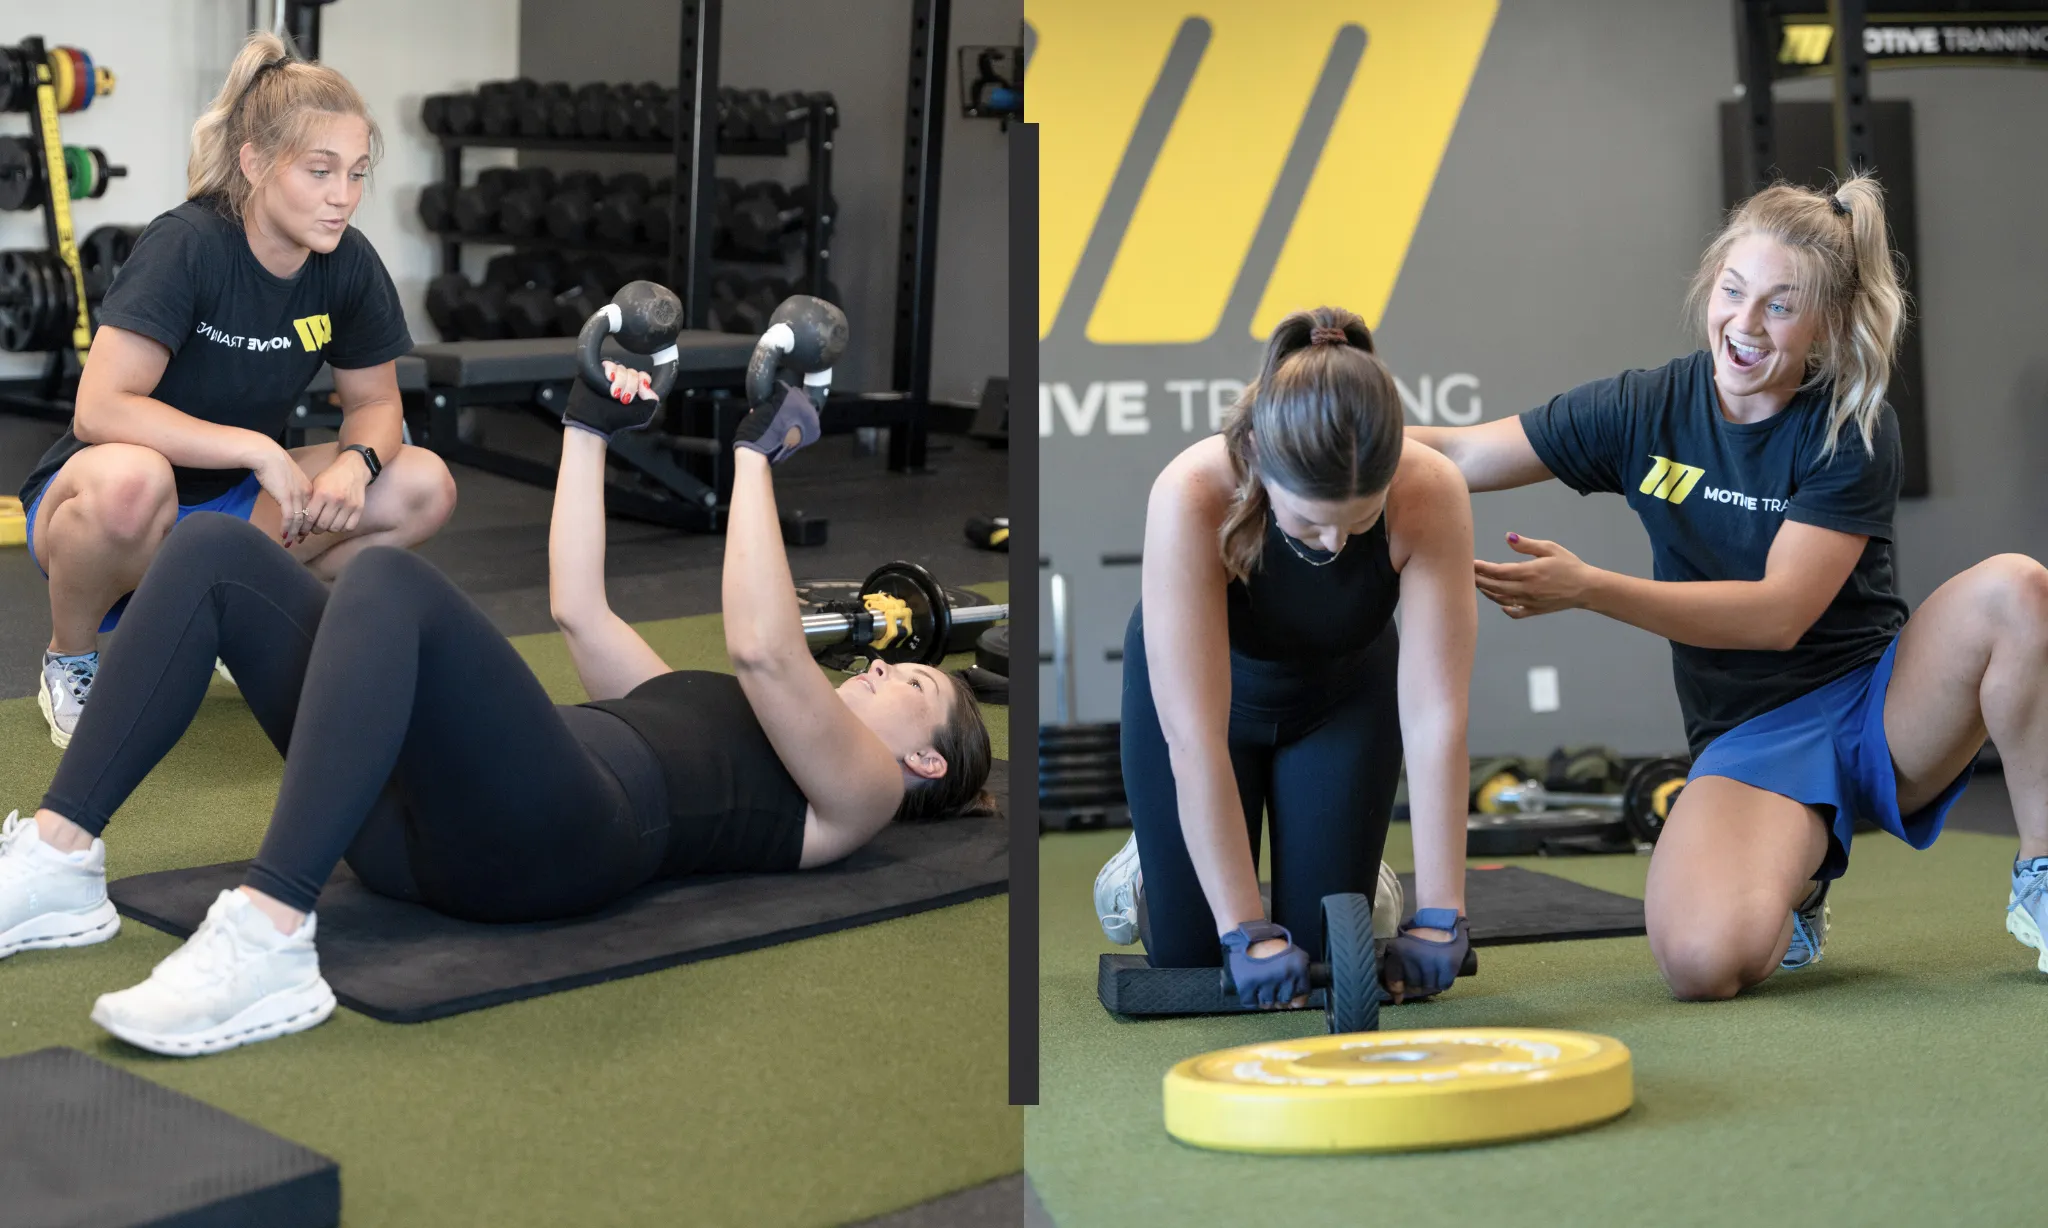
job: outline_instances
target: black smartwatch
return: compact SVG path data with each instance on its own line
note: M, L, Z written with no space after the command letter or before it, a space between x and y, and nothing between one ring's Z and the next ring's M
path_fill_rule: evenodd
M374 449L366 445L358 444L345 445L341 448L341 452L355 452L361 455L368 466L370 474L370 482L373 483L381 473L381 465Z

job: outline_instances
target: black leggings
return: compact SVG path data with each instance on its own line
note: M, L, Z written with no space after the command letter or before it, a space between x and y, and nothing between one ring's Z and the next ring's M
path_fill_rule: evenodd
M1272 919L1290 930L1297 945L1315 955L1322 947L1321 898L1338 892L1374 895L1403 754L1397 708L1398 637L1391 622L1367 650L1335 668L1306 669L1233 657L1229 752L1255 864L1259 851L1262 813L1271 810ZM1121 749L1125 785L1142 864L1146 913L1145 940L1151 964L1163 967L1215 966L1222 962L1218 932L1181 830L1175 782L1151 687L1140 608L1129 621L1124 650Z
M652 751L617 717L594 709L555 705L508 641L443 574L408 550L366 548L329 589L256 528L232 516L199 512L176 526L137 589L43 804L97 836L143 777L176 743L198 710L218 655L285 764L273 818L245 883L296 909L310 912L340 858L373 890L478 921L538 920L595 911L657 873L667 841L666 796Z

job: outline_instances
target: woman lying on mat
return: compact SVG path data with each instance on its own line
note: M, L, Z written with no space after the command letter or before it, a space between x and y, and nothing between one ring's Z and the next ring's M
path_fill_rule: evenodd
M330 579L361 550L373 545L413 546L437 532L455 506L456 492L446 465L427 449L403 445L395 359L413 348L402 305L375 248L349 221L359 204L381 140L360 94L334 68L293 59L276 34L250 35L208 110L193 126L186 201L156 218L143 232L97 312L99 325L80 379L71 427L44 455L21 487L32 558L48 577L52 632L43 660L39 703L56 746L67 746L98 672L99 634L117 626L128 597L176 520L211 509L248 520L318 576ZM288 450L279 443L289 410L325 361L331 366L344 417L337 441Z
M1382 932L1400 921L1400 884L1381 860L1406 743L1420 910L1387 947L1383 976L1398 1000L1433 995L1453 983L1468 945L1463 909L1469 679L1476 631L1470 499L1454 468L1433 450L1404 444L1400 395L1362 320L1344 310L1324 308L1287 317L1271 335L1261 371L1222 430L1176 457L1153 484L1147 512L1141 602L1128 623L1124 652L1122 763L1135 836L1097 877L1096 909L1112 942L1131 943L1140 927L1153 966L1214 966L1227 961L1241 998L1269 1007L1307 994L1310 953L1321 949L1321 897L1340 892L1374 896ZM1273 916L1261 902L1257 861L1262 814L1271 811ZM1405 636L1392 623L1397 601L1405 612Z
M893 820L985 810L991 743L966 684L930 666L877 664L834 690L808 653L783 547L768 464L817 435L817 411L799 392L741 422L723 568L724 636L737 675L671 670L605 602L604 432L565 429L549 545L551 604L591 703L558 706L483 612L427 561L398 548L368 548L327 588L245 521L197 514L174 530L138 589L85 717L33 822L9 817L0 836L0 952L103 942L119 927L105 888L103 831L110 817L192 722L218 656L232 669L257 721L286 759L272 822L242 888L221 893L196 933L142 984L98 999L91 1017L123 1040L170 1056L208 1053L308 1028L331 1014L335 1001L317 966L314 907L323 885L343 858L369 889L467 919L502 922L568 917L599 909L654 879L702 873L799 870L845 858ZM608 419L580 384L567 412L571 427ZM618 390L648 398L644 373L606 364Z
M1704 254L1691 291L1709 348L1660 367L1587 384L1519 416L1468 428L1409 428L1410 436L1447 454L1474 491L1508 489L1556 477L1578 491L1623 493L1652 539L1654 580L1591 568L1558 543L1508 536L1523 563L1477 563L1478 588L1514 619L1582 607L1670 639L1679 698L1695 763L1655 848L1645 897L1649 941L1666 982L1681 999L1726 999L1774 972L1818 963L1828 934L1827 885L1846 870L1854 821L1865 818L1918 849L1932 844L1989 731L2005 759L2021 841L2005 924L2022 943L2040 949L2048 904L2048 569L2025 555L1998 555L1946 582L1911 616L1895 588L1891 525L1902 479L1899 426L1884 397L1906 311L1876 180L1857 175L1827 193L1778 184L1742 203Z

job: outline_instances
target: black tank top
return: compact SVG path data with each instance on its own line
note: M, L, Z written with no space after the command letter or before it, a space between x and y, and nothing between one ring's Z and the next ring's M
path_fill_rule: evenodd
M1351 538L1335 556L1289 539L1269 512L1261 563L1248 582L1232 580L1227 591L1228 634L1232 654L1261 661L1330 663L1362 654L1389 625L1399 596L1399 575L1392 565L1384 514L1365 534Z
M726 872L780 872L799 868L808 802L781 762L734 676L716 672L676 671L647 680L623 698L586 704L618 716L647 742L661 768L668 799L670 834L660 873L665 877Z

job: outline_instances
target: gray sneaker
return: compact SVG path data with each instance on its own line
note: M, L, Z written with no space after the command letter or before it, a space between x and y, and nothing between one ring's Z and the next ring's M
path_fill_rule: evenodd
M77 656L60 656L45 651L41 686L38 694L39 706L50 728L52 741L59 749L68 747L78 719L95 678L100 659L97 651Z
M1822 961L1830 923L1830 915L1826 900L1831 880L1818 883L1794 912L1792 938L1779 967L1788 971L1810 967Z

